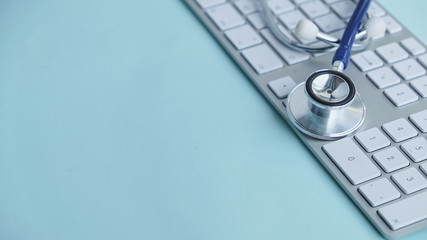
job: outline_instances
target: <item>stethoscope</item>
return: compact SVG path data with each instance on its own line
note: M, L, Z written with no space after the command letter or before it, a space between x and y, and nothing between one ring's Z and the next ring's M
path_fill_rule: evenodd
M279 41L285 45L296 50L300 50L313 53L328 51L338 47L341 40L333 36L324 33L320 31L315 24L308 20L303 20L299 22L295 30L295 34L301 39L312 40L317 39L327 44L327 46L309 46L294 40L290 33L281 31L279 27L276 23L277 22L273 13L269 9L268 0L258 0L258 8L260 9L260 13L266 24L270 30ZM354 42L352 46L353 50L357 51L362 50L367 47L373 37L380 36L385 32L385 24L381 18L372 16L370 13L365 11L367 19L362 29L356 33ZM371 1L368 1L368 7Z
M265 19L270 29L277 38L283 43L292 48L312 52L320 52L337 48L332 62L333 64L332 69L320 70L313 73L308 77L306 81L296 86L289 95L286 106L286 111L291 123L299 130L303 133L314 138L325 140L331 140L344 137L356 131L362 124L366 115L366 108L361 98L357 92L353 81L342 71L346 69L350 57L352 48L359 50L365 48L371 39L376 36L384 34L385 30L385 24L380 18L370 17L368 13L368 20L360 31L361 24L367 12L371 0L360 0L357 5L348 23L341 40L328 35L319 31L316 25L308 20L302 20L298 22L295 31L295 35L302 39L317 39L329 44L328 46L320 47L309 47L292 40L285 34L280 31L274 21L268 20L272 14L267 8L266 0L261 0L262 10Z

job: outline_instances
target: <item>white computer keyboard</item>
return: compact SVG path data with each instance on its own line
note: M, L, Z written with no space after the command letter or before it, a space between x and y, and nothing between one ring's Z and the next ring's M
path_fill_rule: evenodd
M353 53L346 72L354 81L360 95L366 104L367 116L364 125L354 135L335 141L326 141L314 139L296 131L296 133L379 231L386 237L398 237L427 227L427 55L425 45L395 19L381 6L376 2L372 2L368 12L374 16L380 17L386 22L387 30L385 35L376 39L363 51ZM296 85L304 81L309 74L317 70L331 66L332 52L327 52L314 54L296 51L285 46L277 40L266 26L253 0L184 0L188 5L240 67L249 78L288 123L290 122L286 114L286 98ZM275 16L280 30L295 40L311 45L325 44L318 41L301 41L294 36L293 30L300 19L307 18L311 20L323 31L336 37L340 37L356 5L353 0L269 0L270 9Z

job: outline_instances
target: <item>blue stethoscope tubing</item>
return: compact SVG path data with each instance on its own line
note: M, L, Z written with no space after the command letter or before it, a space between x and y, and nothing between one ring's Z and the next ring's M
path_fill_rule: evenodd
M365 16L371 2L371 0L359 0L359 1L355 9L349 22L348 23L343 35L339 46L336 51L332 61L333 65L337 60L343 64L343 69L346 69L351 53L352 46L355 40L355 37L358 32L361 25L362 21Z

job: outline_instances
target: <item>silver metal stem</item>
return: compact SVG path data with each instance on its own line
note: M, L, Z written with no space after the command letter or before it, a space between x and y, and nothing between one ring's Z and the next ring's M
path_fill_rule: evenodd
M333 65L332 69L337 71L342 72L344 70L344 66L343 62L337 60L337 61L334 62Z

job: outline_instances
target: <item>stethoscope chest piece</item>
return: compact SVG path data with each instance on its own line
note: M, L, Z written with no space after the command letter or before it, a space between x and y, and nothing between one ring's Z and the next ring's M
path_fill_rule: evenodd
M310 75L306 82L300 84L289 94L286 109L290 120L296 128L307 135L318 139L331 140L344 137L356 131L363 123L366 113L366 109L360 97L357 93L354 85L350 78L340 71L332 70L320 70Z

